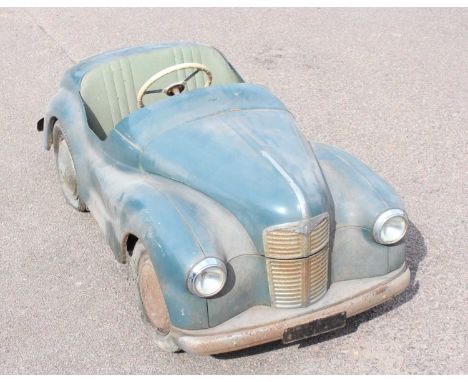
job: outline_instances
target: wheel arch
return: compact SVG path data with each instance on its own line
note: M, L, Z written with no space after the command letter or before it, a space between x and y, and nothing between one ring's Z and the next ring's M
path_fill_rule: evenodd
M126 233L126 235L125 233L121 242L121 249L120 254L117 258L117 259L120 263L124 264L128 263L128 257L130 257L131 256L137 242L141 239L136 235L130 232Z
M54 144L53 139L53 129L58 120L58 119L55 115L51 115L51 116L44 120L44 127L45 141L46 150L49 150L53 145Z

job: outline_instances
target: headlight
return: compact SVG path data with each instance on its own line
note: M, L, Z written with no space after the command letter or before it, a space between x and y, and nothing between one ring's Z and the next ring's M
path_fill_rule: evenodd
M407 229L408 224L407 219L405 212L399 209L390 209L380 214L376 221L374 225L373 232L374 237L377 242L383 244L393 244L398 242L405 236Z
M206 258L195 265L189 273L187 283L188 289L194 294L201 297L210 297L215 295L221 291L226 281L226 266L221 260L211 257L213 258Z

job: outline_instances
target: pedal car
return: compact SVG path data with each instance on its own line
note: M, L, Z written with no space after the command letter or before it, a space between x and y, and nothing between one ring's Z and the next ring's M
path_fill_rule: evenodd
M59 89L36 128L44 133L44 148L54 150L60 183L67 202L79 211L89 210L98 222L117 260L129 264L143 314L157 332L157 343L163 350L212 354L236 350L280 339L286 344L345 326L347 318L383 302L402 291L409 284L409 271L405 264L405 236L408 220L400 199L390 186L355 157L337 148L307 141L297 127L293 117L280 100L264 87L244 82L241 76L217 49L200 44L178 43L135 47L98 55L80 62L65 73Z

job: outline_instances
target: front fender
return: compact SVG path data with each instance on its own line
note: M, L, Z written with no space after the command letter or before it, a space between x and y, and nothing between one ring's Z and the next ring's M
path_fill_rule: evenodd
M259 254L254 243L246 230L233 214L214 200L199 192L177 182L165 180L166 187L164 191L191 229L206 256L218 257L225 261L227 269L227 281L225 286L219 294L207 300L209 325L211 327L218 325L255 305L270 305L270 298L265 260L264 256Z
M403 203L391 186L358 159L340 149L326 145L313 143L312 146L317 157L331 192L335 206L335 214L336 228L334 236L334 243L331 258L331 282L353 279L372 277L386 274L400 267L404 261L404 241L392 246L382 245L376 242L373 237L372 231L374 223L379 214L388 209L393 208L404 209Z
M166 303L171 322L176 327L188 329L199 329L208 328L208 321L206 300L195 296L189 292L186 286L186 278L188 273L193 265L204 258L204 254L192 232L173 204L163 193L156 190L145 183L140 182L135 184L122 195L116 207L121 211L119 219L121 226L119 231L133 234L141 240L148 251L156 271Z
M246 231L232 214L210 198L177 182L153 175L142 175L139 181L135 181L116 202L117 208L121 210L119 221L123 223L118 229L123 237L130 232L141 240L149 251L163 291L172 324L177 327L187 329L202 329L215 325L224 320L259 303L269 303L269 294L267 286L267 277L263 257L255 256L256 248ZM228 284L221 294L215 298L207 299L196 297L186 288L186 278L190 269L205 257L217 257L225 261L228 269ZM243 262L248 266L239 268ZM253 290L257 293L246 293ZM240 258L246 259L239 263Z

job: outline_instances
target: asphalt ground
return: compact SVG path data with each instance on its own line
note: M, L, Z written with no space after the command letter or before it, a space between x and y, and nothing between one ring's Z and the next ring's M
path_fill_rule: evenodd
M0 373L398 373L467 373L467 182L468 9L130 9L0 9L0 143L0 238ZM296 116L300 128L310 140L340 146L358 157L391 183L403 198L412 223L408 239L408 262L412 272L411 286L398 298L348 320L347 328L288 346L273 343L230 354L211 357L163 353L154 346L152 330L142 322L129 285L125 266L117 264L91 214L78 213L65 204L58 184L52 152L46 152L35 126L58 87L63 72L80 59L103 51L140 44L194 39L218 47L248 81L267 85Z

